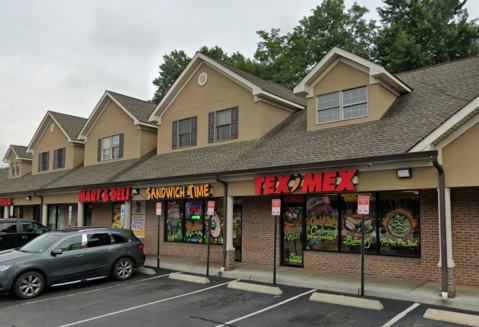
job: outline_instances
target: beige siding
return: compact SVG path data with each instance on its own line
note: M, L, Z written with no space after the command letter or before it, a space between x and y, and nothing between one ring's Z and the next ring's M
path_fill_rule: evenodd
M157 146L157 132L155 132L144 130L140 130L139 146L140 150L140 156L142 156L154 150L156 150Z
M157 153L161 154L188 149L201 148L218 144L222 144L260 138L292 113L261 102L254 102L252 91L243 87L204 63L191 78L163 116L158 132L158 146ZM208 113L238 106L238 139L208 144ZM197 116L197 146L172 150L172 122L178 120L187 118ZM203 72L208 75L208 80L205 86L198 86L198 76Z
M350 66L340 61L324 78L313 87L314 97L307 99L307 130L313 130L359 123L368 121L377 120L384 114L389 107L398 97L379 84L369 84L369 75L364 72ZM368 86L368 116L366 117L322 124L316 124L317 119L316 114L316 96L349 89L357 88L364 86Z

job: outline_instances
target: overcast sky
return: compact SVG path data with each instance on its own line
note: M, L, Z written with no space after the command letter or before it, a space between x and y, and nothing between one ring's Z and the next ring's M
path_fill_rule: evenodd
M99 1L47 0L0 0L0 155L2 159L9 144L28 145L47 110L51 110L84 117L88 117L106 89L147 100L151 98L155 89L151 82L158 74L158 68L164 54L176 49L184 49L191 57L203 45L211 47L217 45L229 53L238 51L251 58L259 40L255 31L281 27L283 32L290 32L302 17L309 16L311 11L320 1L303 0L299 1L284 0L270 1L257 0L229 1L205 0L201 1L167 0L156 1L130 0L103 0ZM381 6L381 0L358 1L370 9L369 19L377 19L376 7ZM467 7L471 18L479 17L479 0L470 0ZM354 2L346 0L347 8Z

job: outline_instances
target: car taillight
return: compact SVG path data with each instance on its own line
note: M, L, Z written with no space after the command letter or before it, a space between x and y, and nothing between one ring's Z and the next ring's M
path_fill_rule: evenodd
M138 244L138 246L140 249L144 249L144 244Z

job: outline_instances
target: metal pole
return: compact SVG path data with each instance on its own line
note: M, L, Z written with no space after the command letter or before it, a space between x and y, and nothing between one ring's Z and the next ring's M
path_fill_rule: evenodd
M366 216L362 215L361 232L362 236L361 243L361 297L364 297L364 252L365 234L364 228L365 224L365 217Z
M209 277L209 273L210 255L210 243L211 239L210 230L211 218L212 216L209 217L209 218L207 235L207 264L206 277Z
M276 285L276 260L277 236L277 224L278 216L274 216L275 221L274 240L274 251L273 274L273 285Z
M157 267L159 270L160 266L160 215L157 215Z

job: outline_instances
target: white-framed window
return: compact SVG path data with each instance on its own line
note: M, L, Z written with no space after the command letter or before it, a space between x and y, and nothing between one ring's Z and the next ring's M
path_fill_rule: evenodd
M232 116L232 114L231 109L225 109L227 110L222 110L215 113L215 141L219 141L230 140L231 138Z
M15 176L19 175L20 165L20 163L12 163L11 165L10 163L11 171L11 176Z
M368 116L368 107L367 86L341 91L323 95L317 96L317 124L327 123L332 122L356 118Z
M49 167L49 152L44 152L39 154L39 166L38 171L40 172L44 171L48 171Z
M66 148L60 148L62 149L58 149L54 150L54 156L53 169L60 169L65 167L65 158Z
M104 161L123 157L123 134L119 134L99 139L98 150L98 161Z
M188 119L179 120L178 137L178 143L180 148L182 147L186 147L191 146L192 118L186 118Z

